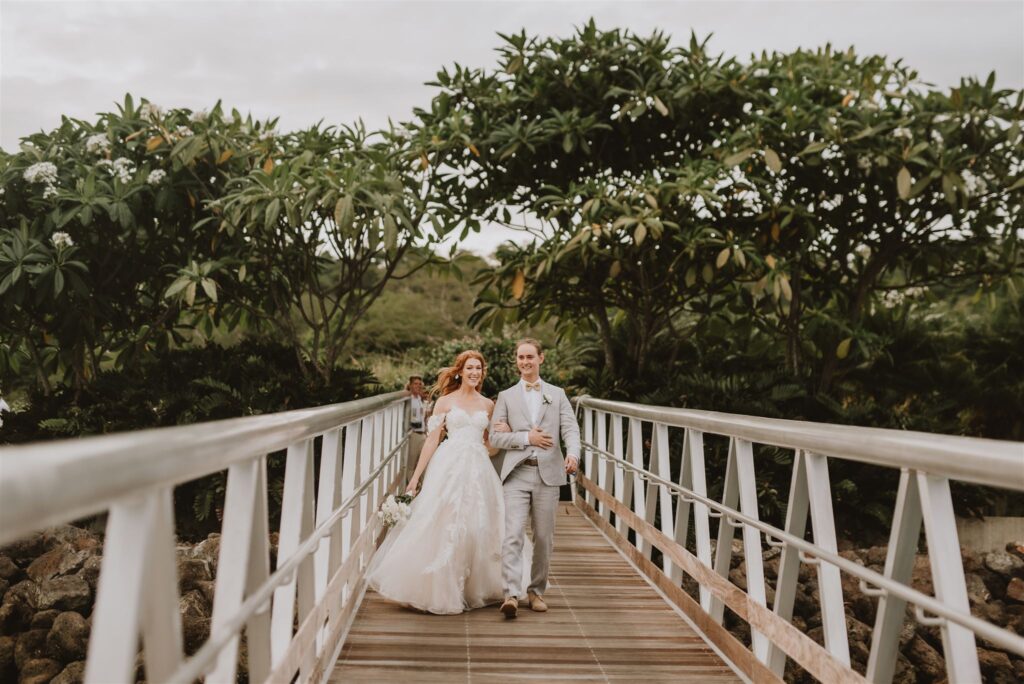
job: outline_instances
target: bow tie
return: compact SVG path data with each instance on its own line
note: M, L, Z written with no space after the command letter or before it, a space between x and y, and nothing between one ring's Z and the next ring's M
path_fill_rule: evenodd
M527 382L524 381L526 391L535 390L539 392L541 388L541 382L537 381L533 383Z

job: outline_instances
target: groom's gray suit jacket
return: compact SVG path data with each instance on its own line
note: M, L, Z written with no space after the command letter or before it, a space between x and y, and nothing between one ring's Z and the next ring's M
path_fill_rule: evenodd
M505 450L500 465L496 464L502 483L523 460L532 456L537 458L540 477L544 484L554 486L566 485L565 461L558 437L565 443L567 453L580 457L580 434L578 425L570 403L564 391L560 388L542 381L541 391L542 401L536 425L551 435L554 443L551 448L545 450L528 444L527 434L535 424L530 416L522 385L518 383L499 394L492 416L492 425L505 421L511 428L513 432L495 432L492 428L489 439L492 445Z

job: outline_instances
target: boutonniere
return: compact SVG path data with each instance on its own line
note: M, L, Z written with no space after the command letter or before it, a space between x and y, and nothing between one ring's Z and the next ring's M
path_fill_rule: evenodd
M542 395L542 402L544 405L548 405L552 403L549 395L545 393L545 394Z

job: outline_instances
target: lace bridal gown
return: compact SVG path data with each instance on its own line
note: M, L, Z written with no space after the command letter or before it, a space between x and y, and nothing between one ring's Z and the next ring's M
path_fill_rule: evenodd
M424 474L421 491L412 502L409 519L391 529L372 560L367 573L367 584L385 598L431 613L454 614L500 601L503 597L501 550L504 527L504 504L502 487L483 441L483 432L488 426L488 417L485 411L469 412L455 406L447 414L447 439L439 445ZM430 430L435 428L441 418L433 417L428 425Z

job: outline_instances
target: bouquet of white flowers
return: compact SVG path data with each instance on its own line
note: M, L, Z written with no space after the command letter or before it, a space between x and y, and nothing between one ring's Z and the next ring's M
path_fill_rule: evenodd
M402 494L397 496L393 495L389 495L378 512L378 515L382 522L384 528L389 528L408 519L410 512L410 506L413 496L408 494Z

